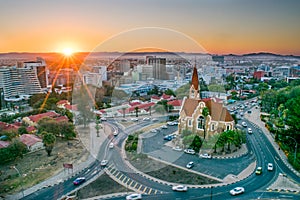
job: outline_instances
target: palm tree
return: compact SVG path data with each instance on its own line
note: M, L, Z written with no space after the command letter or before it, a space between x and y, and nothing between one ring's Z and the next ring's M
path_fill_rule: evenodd
M140 108L136 107L135 108L136 117L138 117L138 113L139 109Z
M204 117L204 141L206 137L206 119L209 114L209 109L206 107L204 107L202 113L202 114Z
M46 153L47 151L48 156L50 156L52 151L54 147L55 141L56 143L56 138L54 134L46 132L44 132L42 133L43 137L43 142L45 147Z

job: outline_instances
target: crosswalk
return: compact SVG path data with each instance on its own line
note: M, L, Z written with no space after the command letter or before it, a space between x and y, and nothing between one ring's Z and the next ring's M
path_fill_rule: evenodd
M107 174L113 178L119 183L124 186L137 192L140 193L151 195L156 194L162 194L163 192L164 191L157 190L144 185L134 180L127 176L116 168L114 165L115 164L111 164L107 166L105 170L106 170Z

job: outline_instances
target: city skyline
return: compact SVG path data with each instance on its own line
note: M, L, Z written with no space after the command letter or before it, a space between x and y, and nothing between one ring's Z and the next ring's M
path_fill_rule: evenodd
M31 0L29 1L16 1L0 2L1 19L0 24L2 28L0 35L0 53L13 52L61 52L65 51L86 52L91 52L100 45L123 33L138 29L150 27L157 27L158 29L171 30L189 38L199 45L204 52L212 54L244 54L258 52L267 52L286 55L300 55L300 40L298 36L300 32L300 27L296 25L300 16L298 10L300 2L295 0L281 1L257 0L249 2L232 0L224 1L192 1L132 1L128 2L116 0L110 1L72 1L68 0L45 2ZM199 49L189 46L182 48L181 43L176 44L176 40L168 38L164 41L157 41L145 32L142 38L133 39L149 40L147 44L156 43L163 43L170 51L181 52L199 52ZM118 51L123 52L132 49L131 45L136 42L131 40L124 40L116 45L107 45L106 51ZM141 46L141 48L148 48L153 46Z

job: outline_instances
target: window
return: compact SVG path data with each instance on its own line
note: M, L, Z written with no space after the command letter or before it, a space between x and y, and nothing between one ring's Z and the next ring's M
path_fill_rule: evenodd
M227 125L227 126L226 130L230 130L230 125Z
M204 117L202 116L201 115L198 119L198 123L197 128L200 129L204 129Z
M215 127L214 123L213 125L212 123L211 130L214 131Z
M188 126L192 126L192 120L188 120Z

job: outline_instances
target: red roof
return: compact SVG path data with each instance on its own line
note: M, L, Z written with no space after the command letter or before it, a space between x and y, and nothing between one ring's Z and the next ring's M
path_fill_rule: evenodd
M159 97L155 95L156 96L152 96L151 99L161 100L160 99L160 97Z
M20 141L26 145L27 146L32 146L38 142L42 142L42 139L41 139L34 135L30 134L24 134L20 136Z
M54 117L58 117L61 116L53 111L51 111L49 112L43 113L35 115L29 116L29 119L34 122L37 122L41 119L45 117L56 118Z
M149 103L146 103L135 106L133 106L129 108L128 107L125 111L125 113L127 113L135 111L135 108L138 107L140 111L140 109L148 110L150 106L152 106L156 104L152 102ZM119 111L119 112L123 114L123 111Z
M31 133L29 132L33 132L37 130L34 126L29 126L26 128L27 132Z
M7 148L5 147L9 146L10 143L6 141L1 141L0 139L0 148Z
M165 100L167 100L171 98L173 96L164 94L163 93L162 98Z
M58 122L67 121L70 120L65 116L61 116L54 119Z
M169 105L176 106L181 106L182 104L182 100L173 100L166 103Z
M67 100L61 100L57 102L57 105L62 105L69 104L69 101Z
M71 105L67 104L66 106L65 104L65 108L69 110L72 110L77 111L78 109L77 110L77 105Z
M129 105L132 106L136 106L142 104L139 102L130 102Z
M3 122L0 121L0 128L4 131L11 130L15 130L19 128L19 127L13 124L10 124Z

